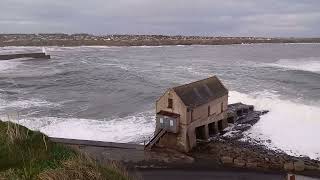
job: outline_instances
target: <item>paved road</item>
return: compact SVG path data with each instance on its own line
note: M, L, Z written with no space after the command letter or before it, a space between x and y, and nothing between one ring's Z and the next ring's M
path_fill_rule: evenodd
M164 169L162 170L143 170L139 171L140 174L144 180L284 180L286 175L265 173L251 172L244 172L226 171L218 170L206 171L184 170L172 170Z

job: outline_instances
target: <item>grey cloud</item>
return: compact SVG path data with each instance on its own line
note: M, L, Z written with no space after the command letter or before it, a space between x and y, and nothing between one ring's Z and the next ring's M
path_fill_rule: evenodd
M319 36L320 20L320 2L317 0L271 0L267 1L261 0L156 0L60 0L53 1L45 0L1 0L0 5L0 32L10 33L19 32L35 33L40 32L65 32L69 33L78 32L84 32L100 34L174 34L197 35L246 36Z

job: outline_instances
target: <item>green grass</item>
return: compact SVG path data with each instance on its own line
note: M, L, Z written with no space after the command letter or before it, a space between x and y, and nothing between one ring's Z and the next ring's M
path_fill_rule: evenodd
M9 122L4 122L0 121L0 180L21 180L47 179L58 180L77 179L81 180L90 179L104 180L102 179L119 180L123 180L130 179L125 170L112 163L104 164L98 164L87 156L73 150L65 146L51 142L48 137L41 133L36 131L32 131L22 126Z

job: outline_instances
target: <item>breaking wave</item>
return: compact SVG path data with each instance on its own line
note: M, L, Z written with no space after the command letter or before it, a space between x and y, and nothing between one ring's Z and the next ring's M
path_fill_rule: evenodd
M24 109L34 107L52 106L59 106L59 104L52 103L45 100L38 99L34 98L32 98L28 100L21 100L8 102L0 99L0 110L2 109L13 108Z
M131 68L128 66L123 64L119 64L107 63L108 64L103 64L101 65L109 66L122 69L123 70L127 71Z
M206 72L205 73L205 69L200 69L195 67L187 66L177 66L176 69L181 71L184 72L188 72L188 73L196 76L205 77L212 76L212 73Z
M274 63L272 63L268 64L268 65L276 67L288 69L295 70L309 71L311 72L320 73L320 58L307 58L305 59L282 59Z
M154 117L153 111L148 111L139 113L122 118L117 118L101 120L86 119L70 118L46 117L34 118L31 117L19 119L11 119L9 120L27 127L33 130L38 130L42 132L50 137L65 138L87 140L106 141L110 142L135 143L143 143L143 141L148 139L153 133L155 125L154 121L155 115Z
M6 114L0 114L0 120L5 121L12 121L27 127L33 130L38 130L44 133L50 137L67 138L76 139L91 140L115 142L119 142L128 143L126 142L142 143L150 137L153 133L155 125L154 121L155 117L154 113L152 110L134 114L121 118L119 117L101 120L71 118L49 117L26 117L18 115L18 111L34 107L55 107L60 105L58 104L49 102L45 100L38 99L20 100L8 102L4 98L0 93L0 112L5 113ZM11 112L8 115L7 112Z
M320 132L317 127L320 127L320 107L314 103L316 105L308 105L301 103L281 99L278 95L272 92L261 92L249 94L244 94L234 91L230 91L230 102L241 102L254 105L258 109L270 110L270 112L263 116L259 122L252 127L249 131L245 132L246 139L254 139L272 149L279 149L291 155L299 156L302 155L315 159L320 159L320 143L316 143L320 136ZM271 140L271 143L270 143L266 140Z
M17 60L6 60L4 61L0 61L0 73L2 72L6 72L6 70L14 69L15 68L20 64L22 63Z
M279 149L291 155L299 156L302 155L315 159L320 159L320 144L314 141L320 138L320 131L317 130L320 125L320 107L316 105L309 105L282 99L274 92L267 91L248 94L241 93L234 91L230 91L230 103L241 102L254 105L256 109L262 110L270 110L270 112L262 117L260 121L252 127L249 131L245 132L245 136L244 140L254 139L272 149ZM23 117L14 121L31 129L40 131L52 137L78 139L129 143L141 143L153 134L155 123L155 115L153 110L137 113L121 118L119 117L101 120L71 118L49 117ZM23 108L27 108L31 106L45 106L49 104L41 101L22 101L18 103L12 103L8 106L18 106Z

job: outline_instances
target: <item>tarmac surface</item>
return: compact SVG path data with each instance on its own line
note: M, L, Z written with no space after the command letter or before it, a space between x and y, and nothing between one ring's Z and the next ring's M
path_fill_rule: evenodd
M145 180L284 180L285 178L285 174L281 174L265 173L259 172L241 171L243 172L224 170L206 170L202 171L196 170L181 170L177 169L173 170L167 169L143 169L145 170L140 170L138 171L140 176Z

